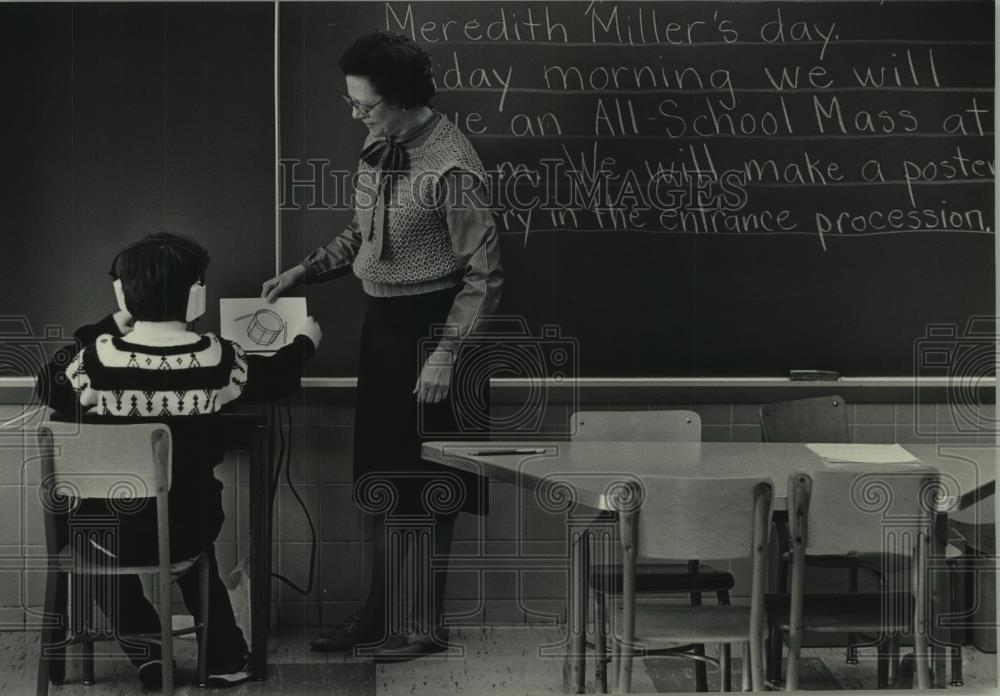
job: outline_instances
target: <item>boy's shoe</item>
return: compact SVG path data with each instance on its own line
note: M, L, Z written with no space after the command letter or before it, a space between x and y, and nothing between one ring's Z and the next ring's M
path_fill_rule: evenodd
M213 688L227 688L247 681L251 678L252 674L250 670L250 654L248 653L228 664L219 665L217 668L210 668L206 686Z
M162 687L162 659L153 659L145 662L138 666L138 676L140 681L146 689L158 689ZM174 670L176 671L176 662L173 663Z

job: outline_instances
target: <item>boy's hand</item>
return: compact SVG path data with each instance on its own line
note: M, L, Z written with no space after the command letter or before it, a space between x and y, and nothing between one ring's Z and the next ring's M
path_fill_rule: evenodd
M314 346L318 351L322 338L322 330L319 324L312 316L308 316L303 324L296 331L295 335L303 335L310 339Z
M263 283L261 297L266 298L269 302L273 302L283 294L301 282L304 278L306 274L306 268L300 264L270 279Z
M128 311L124 310L119 310L112 315L122 336L126 335L132 331L134 327L134 319Z

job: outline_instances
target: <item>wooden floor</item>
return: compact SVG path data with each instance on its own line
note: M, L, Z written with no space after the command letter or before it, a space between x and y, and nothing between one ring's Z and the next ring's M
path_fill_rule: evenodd
M442 694L536 694L561 693L561 660L540 656L542 646L560 641L560 631L551 627L460 628L453 631L454 655L436 656L406 663L378 666L337 655L322 655L309 651L307 632L278 631L272 639L268 682L250 683L226 691L206 690L194 687L194 640L178 640L178 694L262 694L390 696L436 696ZM873 655L862 653L859 665L846 665L842 649L804 649L803 690L847 690L872 689L876 685ZM39 634L29 632L0 632L0 695L33 695ZM145 693L129 663L120 657L114 644L107 644L115 656L96 665L97 685L82 686L75 663L69 666L67 684L49 689L53 696L121 696ZM693 691L693 670L687 661L647 659L642 669L635 669L633 692L641 693ZM996 655L981 653L970 647L964 651L965 688L949 690L968 694L995 690L997 685ZM718 689L716 678L710 673L710 688Z

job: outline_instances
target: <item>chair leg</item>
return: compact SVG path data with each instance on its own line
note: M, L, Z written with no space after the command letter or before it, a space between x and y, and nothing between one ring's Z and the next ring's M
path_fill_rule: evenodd
M201 625L199 640L197 671L197 683L202 686L208 683L208 665L207 661L210 632L210 570L211 566L207 555L203 553L200 558L199 565L199 578Z
M731 645L727 643L721 643L719 647L720 690L723 692L732 692L731 652Z
M925 690L930 688L930 673L928 647L926 637L920 637L919 635L915 637L915 645L914 649L915 655L917 688L921 690Z
M622 659L621 650L621 643L617 640L613 638L612 645L611 676L612 684L611 688L615 694L619 692L621 666Z
M788 634L788 648L785 687L786 691L793 691L798 690L799 663L801 648L801 636L799 632L795 630L790 630Z
M51 653L53 659L50 663L50 684L61 684L65 682L67 667L67 633L70 629L69 600L70 574L61 572L57 576L57 588L56 611L59 615L60 627L58 636L54 643L59 646Z
M720 682L722 691L732 691L731 657L731 647L729 643L720 644ZM717 599L720 606L730 606L729 592L724 590L717 592Z
M95 674L94 645L94 640L87 640L82 643L82 652L81 656L83 673L82 682L86 687L96 683ZM88 609L88 613L90 617L86 625L86 629L88 632L92 630L93 623L93 610L91 605Z
M915 656L911 653L904 656L899 660L898 667L897 676L893 683L893 688L899 690L909 690L913 688L914 675L915 669Z
M751 691L751 675L752 667L751 663L750 642L747 642L742 645L741 682L741 691L746 692Z
M957 687L964 685L962 666L962 649L965 642L965 623L953 620L951 635L952 646L950 650L950 663L951 678L950 685ZM951 603L952 611L956 613L965 612L965 583L966 575L959 572L959 563L953 562L948 564L949 572L951 576Z
M720 682L722 682L722 691L733 691L732 654L729 643L723 643L719 648L719 658L720 662L719 666L722 667L721 660L725 659L727 664L720 674ZM720 607L729 607L729 590L719 590L715 595L718 600Z
M783 650L783 635L781 630L776 626L771 626L767 639L766 652L765 679L772 684L778 684L782 680L781 670L781 666Z
M775 532L777 543L777 566L774 578L775 584L775 593L785 595L788 591L788 584L791 565L786 555L790 550L790 537L787 518L783 519L775 517ZM783 677L781 672L783 648L783 633L779 628L771 626L768 639L765 670L767 683L778 684ZM755 686L755 688L763 688L763 685Z
M763 691L768 690L769 686L765 679L764 663L765 659L764 650L764 640L766 635L762 627L761 633L750 636L749 655L750 689L753 691Z
M890 686L889 673L889 665L892 658L891 653L891 649L888 638L884 638L877 646L877 689L885 689Z
M595 678L599 693L608 693L608 681L607 677L608 665L607 637L605 629L606 618L605 613L605 601L603 593L596 591L595 596L595 640Z
M962 661L962 646L954 646L950 648L951 661L951 679L950 686L960 687L964 685Z
M858 635L855 633L848 633L847 638L848 643L846 651L846 663L854 665L858 664L858 656L857 651ZM849 584L848 591L855 594L858 590L858 568L854 567L849 569Z
M704 660L697 660L695 663L695 680L697 692L707 692L707 666ZM691 606L700 606L702 603L701 593L693 592L690 595L690 602ZM698 644L691 651L696 655L705 656L705 648L703 644Z
M160 616L160 631L162 670L162 684L161 691L164 696L173 696L174 691L173 676L173 648L171 594L171 584L168 570L161 566L158 583L158 593L159 597L158 608Z
M896 684L899 677L900 647L898 634L894 633L888 637L888 650L890 659L888 665L887 680L890 688L897 688Z
M925 690L931 687L929 661L932 656L929 643L929 636L935 617L933 603L935 587L929 585L931 579L927 569L927 556L934 542L926 537L918 537L912 565L911 582L916 589L913 621L914 651L916 670L916 685L918 689ZM944 518L940 515L935 518L935 524L942 522ZM938 574L933 580L938 580L942 577Z
M88 581L93 582L96 578L73 574L71 582L72 602L74 613L81 619L83 635L88 636L94 629L95 619L93 595ZM96 681L94 671L94 641L85 638L81 645L82 683L87 686L93 685Z
M42 618L43 626L40 632L39 653L36 693L40 696L47 696L50 681L58 684L63 682L65 675L65 647L56 648L64 642L66 626L66 598L64 590L66 586L66 575L51 568L46 571L44 609Z
M618 689L619 693L631 693L632 685L632 678L635 646L623 640L619 646L618 654L619 662Z

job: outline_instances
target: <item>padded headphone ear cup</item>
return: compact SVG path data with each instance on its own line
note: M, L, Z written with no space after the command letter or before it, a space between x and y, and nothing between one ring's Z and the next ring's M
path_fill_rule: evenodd
M191 285L189 292L188 301L186 311L186 321L191 322L203 315L206 311L207 295L206 287L203 282L199 281Z
M126 303L121 279L115 279L113 282L113 287L118 307L122 311L129 311L126 305Z

